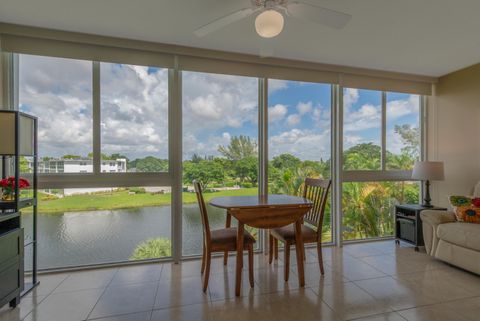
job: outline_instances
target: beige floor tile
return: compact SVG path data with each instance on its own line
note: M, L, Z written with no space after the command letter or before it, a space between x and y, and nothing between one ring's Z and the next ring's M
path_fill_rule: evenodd
M208 303L203 304L197 304L184 306L180 307L163 309L159 310L154 310L150 321L209 321L213 321L210 310L210 307Z
M158 282L160 278L163 264L155 263L153 264L147 264L137 265L119 268L117 272L113 277L111 281L110 286L124 285L129 284L141 283L154 282Z
M151 311L147 311L149 312L143 312L130 314L120 315L105 318L95 319L90 319L88 320L103 321L150 321L151 315Z
M384 255L365 257L361 258L362 261L370 265L376 269L388 275L395 275L401 273L409 273L435 269L446 268L447 265L432 258L426 256L426 254L407 254L400 256Z
M163 264L163 266L160 281L164 281L176 278L180 278L197 276L197 277L201 275L201 259L197 260L192 260L181 262L178 264L171 263L167 263ZM217 264L221 262L218 259L218 263L210 265L212 272L216 271L218 267L223 268L223 264Z
M432 304L438 302L438 299L433 296L434 295L420 285L415 283L396 279L389 276L388 277L357 281L355 283L378 300L388 304L392 309L397 310L410 308L418 306Z
M365 242L367 243L348 244L343 246L344 252L345 252L352 256L356 258L372 256L381 255L385 254L385 251L382 251L382 248L378 246L374 245L374 242Z
M339 273L332 270L333 269L324 263L324 268L325 274L322 276L320 273L320 269L318 263L305 264L305 278L306 286L315 287L323 286L324 285L328 285L340 282L347 282L349 281Z
M331 285L327 285L317 288L312 288L327 305L334 310L337 316L342 319L350 319L388 312L392 312L387 303L377 300L365 291L352 282L347 283L340 283Z
M305 321L320 321L341 320L328 305L323 302L319 296L309 288L304 288L306 289L294 290L288 292L272 294L268 296L269 300L269 307L273 312L273 316L275 320L282 321L300 320Z
M394 277L413 288L421 288L427 297L431 298L431 302L434 303L449 301L459 299L480 295L480 277L471 275L464 273L456 273L448 270L430 270L405 274L400 274Z
M203 293L202 288L201 277L185 277L183 278L176 278L165 281L161 281L157 286L157 291L155 303L154 305L155 309L163 308L167 308L209 302L209 297L208 293Z
M348 280L353 281L375 278L386 276L386 274L380 271L368 264L359 259L355 258L348 257L344 257L334 262L326 262L326 264L329 268L335 272L340 274Z
M408 310L399 311L397 312L409 321L477 321L480 319L480 297L465 299L451 302L432 305L410 309Z
M273 266L273 265L269 268L263 269L259 269L254 271L255 286L254 292L264 294L269 293L282 292L286 292L297 289L299 288L298 275L292 270L290 270L288 283L284 281L284 270L283 266ZM244 273L246 279L249 275Z
M4 307L0 309L0 321L15 321L22 320L36 307L47 297L45 296L33 296L27 297L22 298L20 304L14 309L10 308L8 304L4 306Z
M145 283L143 284L139 284L111 287L107 288L98 301L90 315L89 318L99 318L125 314L148 311L153 309L157 287L157 283Z
M276 321L276 319L272 317L274 312L271 305L269 303L268 295L257 295L255 296L249 296L240 298L236 298L223 301L215 301L211 303L211 315L215 321L253 321L251 320L260 321Z
M214 274L210 275L209 283L208 288L208 292L210 296L210 299L214 301L219 300L223 300L235 297L235 272L226 272L222 274ZM253 289L250 286L247 271L243 270L242 277L241 296L252 296L261 292L256 281Z
M40 284L31 291L26 295L27 297L34 296L41 296L48 295L54 291L69 275L69 273L56 273L52 274L47 274L39 275L38 278Z
M52 292L55 293L73 291L91 289L98 289L105 288L109 284L117 270L118 269L100 269L96 270L90 270L79 272L73 272Z
M389 312L391 313L387 313L376 315L366 317L357 319L353 319L356 321L407 321L401 315L396 312Z
M100 297L103 290L97 289L92 290L83 290L79 291L54 294L50 295L46 298L36 307L32 311L25 319L27 321L78 321L85 320L93 308Z
M447 266L445 268L412 273L401 273L395 276L396 279L409 281L418 284L424 284L428 291L432 285L438 284L444 288L453 291L450 295L453 295L457 289L461 289L460 297L469 296L480 296L480 276L467 272L452 266ZM455 299L454 297L449 300Z

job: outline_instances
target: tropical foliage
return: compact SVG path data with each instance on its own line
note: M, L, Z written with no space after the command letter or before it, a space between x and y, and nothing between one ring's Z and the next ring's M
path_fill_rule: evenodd
M130 258L130 260L138 260L156 258L167 257L171 256L171 243L169 239L165 238L156 238L154 239L150 239L137 245Z

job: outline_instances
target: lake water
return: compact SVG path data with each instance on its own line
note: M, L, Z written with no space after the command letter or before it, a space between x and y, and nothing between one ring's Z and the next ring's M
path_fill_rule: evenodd
M117 210L78 212L70 212L38 215L38 268L43 269L123 261L127 261L138 244L149 239L161 237L171 239L171 206L159 206ZM183 255L201 254L202 240L202 231L201 220L197 204L188 204L183 207ZM208 207L211 229L224 227L225 221L225 212L217 208ZM25 230L25 243L31 241L32 229L32 214L22 214L22 219ZM25 250L25 270L31 270L31 245Z

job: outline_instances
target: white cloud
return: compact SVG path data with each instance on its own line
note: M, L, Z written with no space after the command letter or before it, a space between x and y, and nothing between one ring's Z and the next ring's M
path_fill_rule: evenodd
M198 141L205 141L214 133L219 131L223 132L228 131L234 128L240 129L249 125L256 127L258 122L258 80L254 78L234 76L201 73L185 72L183 75L183 119L184 137L191 135L195 137ZM189 151L188 146L184 146L184 150L186 154L191 155L194 153L193 149ZM282 106L273 110L280 116L282 112ZM214 149L209 150L210 155L219 155ZM202 156L206 153L201 152Z
M345 109L349 110L351 106L357 102L359 98L359 90L357 89L353 89L349 88L344 90L343 101L345 108Z
M344 115L344 128L345 132L363 131L364 130L376 128L380 128L381 124L381 106L376 106L369 104L365 104L360 107L357 111L352 111Z
M309 130L293 129L273 136L269 138L269 151L270 159L284 153L289 153L304 160L311 160L330 159L330 129L319 133L319 132ZM315 145L315 149L311 147Z
M296 114L292 114L287 117L286 121L288 125L288 126L292 126L292 127L297 125L301 122L301 118L300 115Z
M298 103L296 108L300 115L303 115L311 112L313 108L312 103L311 101L307 102L300 102Z
M39 116L39 148L41 156L61 156L65 154L73 154L85 156L92 151L92 62L76 60L22 55L20 63L20 102L22 110ZM132 158L153 155L159 157L167 157L168 147L168 76L166 70L149 70L145 67L101 63L101 106L102 152L107 154L116 152L124 154Z
M409 115L419 115L420 105L420 100L418 95L411 95L406 99L395 100L387 102L387 120L389 121L394 120L401 117Z
M268 107L268 120L273 123L277 122L283 119L287 113L287 108L285 105L279 104L274 105L276 106Z
M268 88L269 94L272 94L273 92L288 88L288 81L285 80L269 79L268 84Z

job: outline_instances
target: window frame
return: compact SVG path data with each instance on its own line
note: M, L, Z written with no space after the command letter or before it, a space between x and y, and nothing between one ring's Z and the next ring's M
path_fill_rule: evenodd
M125 187L146 186L172 186L171 221L172 257L158 260L172 260L176 262L189 258L182 255L182 147L183 143L182 116L182 71L176 58L174 67L150 65L155 67L168 69L168 155L169 167L167 172L139 173L101 173L101 115L100 92L100 61L92 61L93 93L92 97L93 119L93 173L73 173L39 174L39 188ZM326 244L339 246L343 245L342 232L342 186L344 182L395 181L411 180L411 170L386 170L386 91L382 91L382 169L378 171L356 170L343 170L343 86L330 82L331 88L331 178L333 183L331 188L332 206L332 243ZM257 77L259 85L258 96L259 113L258 117L259 179L259 194L268 193L268 80L277 78ZM18 108L18 53L2 53L4 87L2 99L5 107ZM419 94L420 104L420 159L425 161L427 146L427 96ZM266 240L262 231L261 250L268 249ZM110 265L142 263L140 262L126 262L113 263ZM314 82L308 79L293 79L297 81ZM216 70L206 70L202 72L216 73ZM360 242L363 240L345 241L349 242ZM423 185L419 190L422 195Z

